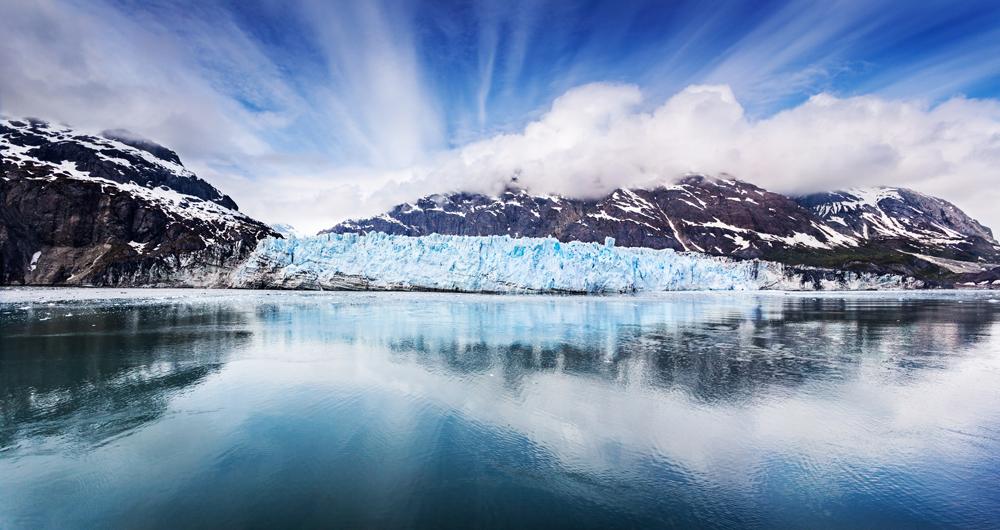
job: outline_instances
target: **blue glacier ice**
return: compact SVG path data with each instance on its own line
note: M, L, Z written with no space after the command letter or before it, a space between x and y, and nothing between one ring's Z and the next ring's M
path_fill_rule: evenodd
M252 254L232 275L230 286L245 288L416 290L511 293L547 292L588 293L615 293L693 290L737 290L884 289L914 287L900 276L864 274L803 268L756 260L740 260L667 250L616 247L610 237L605 243L561 242L552 238L513 238L506 236L462 236L434 235L413 237L374 233L366 234L330 234L304 238L264 239Z

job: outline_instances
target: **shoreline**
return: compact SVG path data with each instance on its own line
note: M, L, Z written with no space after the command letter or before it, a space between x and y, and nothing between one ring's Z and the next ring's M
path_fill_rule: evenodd
M816 291L772 290L687 290L652 292L598 294L578 293L495 293L454 291L394 290L328 290L165 287L129 287L125 288L72 286L0 286L0 305L13 304L116 300L153 300L162 301L194 299L242 299L264 296L311 299L334 298L488 298L492 300L537 300L551 297L611 301L654 301L658 299L685 297L712 297L737 295L741 297L845 298L907 298L911 299L972 298L1000 299L1000 290L985 289L832 290Z

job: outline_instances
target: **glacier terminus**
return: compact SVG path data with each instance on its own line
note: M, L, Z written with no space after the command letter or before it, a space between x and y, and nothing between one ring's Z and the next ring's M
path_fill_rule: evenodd
M512 238L508 236L452 236L435 234L416 237L371 233L363 235L349 233L297 238L264 238L243 264L232 273L229 287L243 288L405 290L510 293L584 293L593 294L701 290L828 290L896 289L921 287L919 281L900 276L792 266L761 260L743 260L670 250L615 246L612 237L603 243L561 242L553 238Z

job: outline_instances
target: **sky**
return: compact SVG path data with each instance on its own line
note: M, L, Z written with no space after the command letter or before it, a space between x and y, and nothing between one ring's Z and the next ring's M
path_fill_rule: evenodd
M395 204L433 193L455 191L498 192L514 176L532 192L593 198L620 186L661 185L687 173L729 174L778 192L795 193L873 185L905 186L950 200L989 226L1000 227L1000 1L877 1L491 1L471 2L410 0L298 1L0 0L0 113L13 117L39 117L87 130L126 129L175 149L187 166L234 198L248 215L312 232L348 218L377 214Z

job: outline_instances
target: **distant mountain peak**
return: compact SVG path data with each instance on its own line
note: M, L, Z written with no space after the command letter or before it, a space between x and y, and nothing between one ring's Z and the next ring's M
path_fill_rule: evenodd
M972 239L979 239L988 244L997 245L991 230L970 217L950 202L906 188L882 186L875 186L812 194L799 198L800 203L808 207L821 218L838 226L839 230L869 239L905 239L928 243L936 242L942 245L957 244Z

